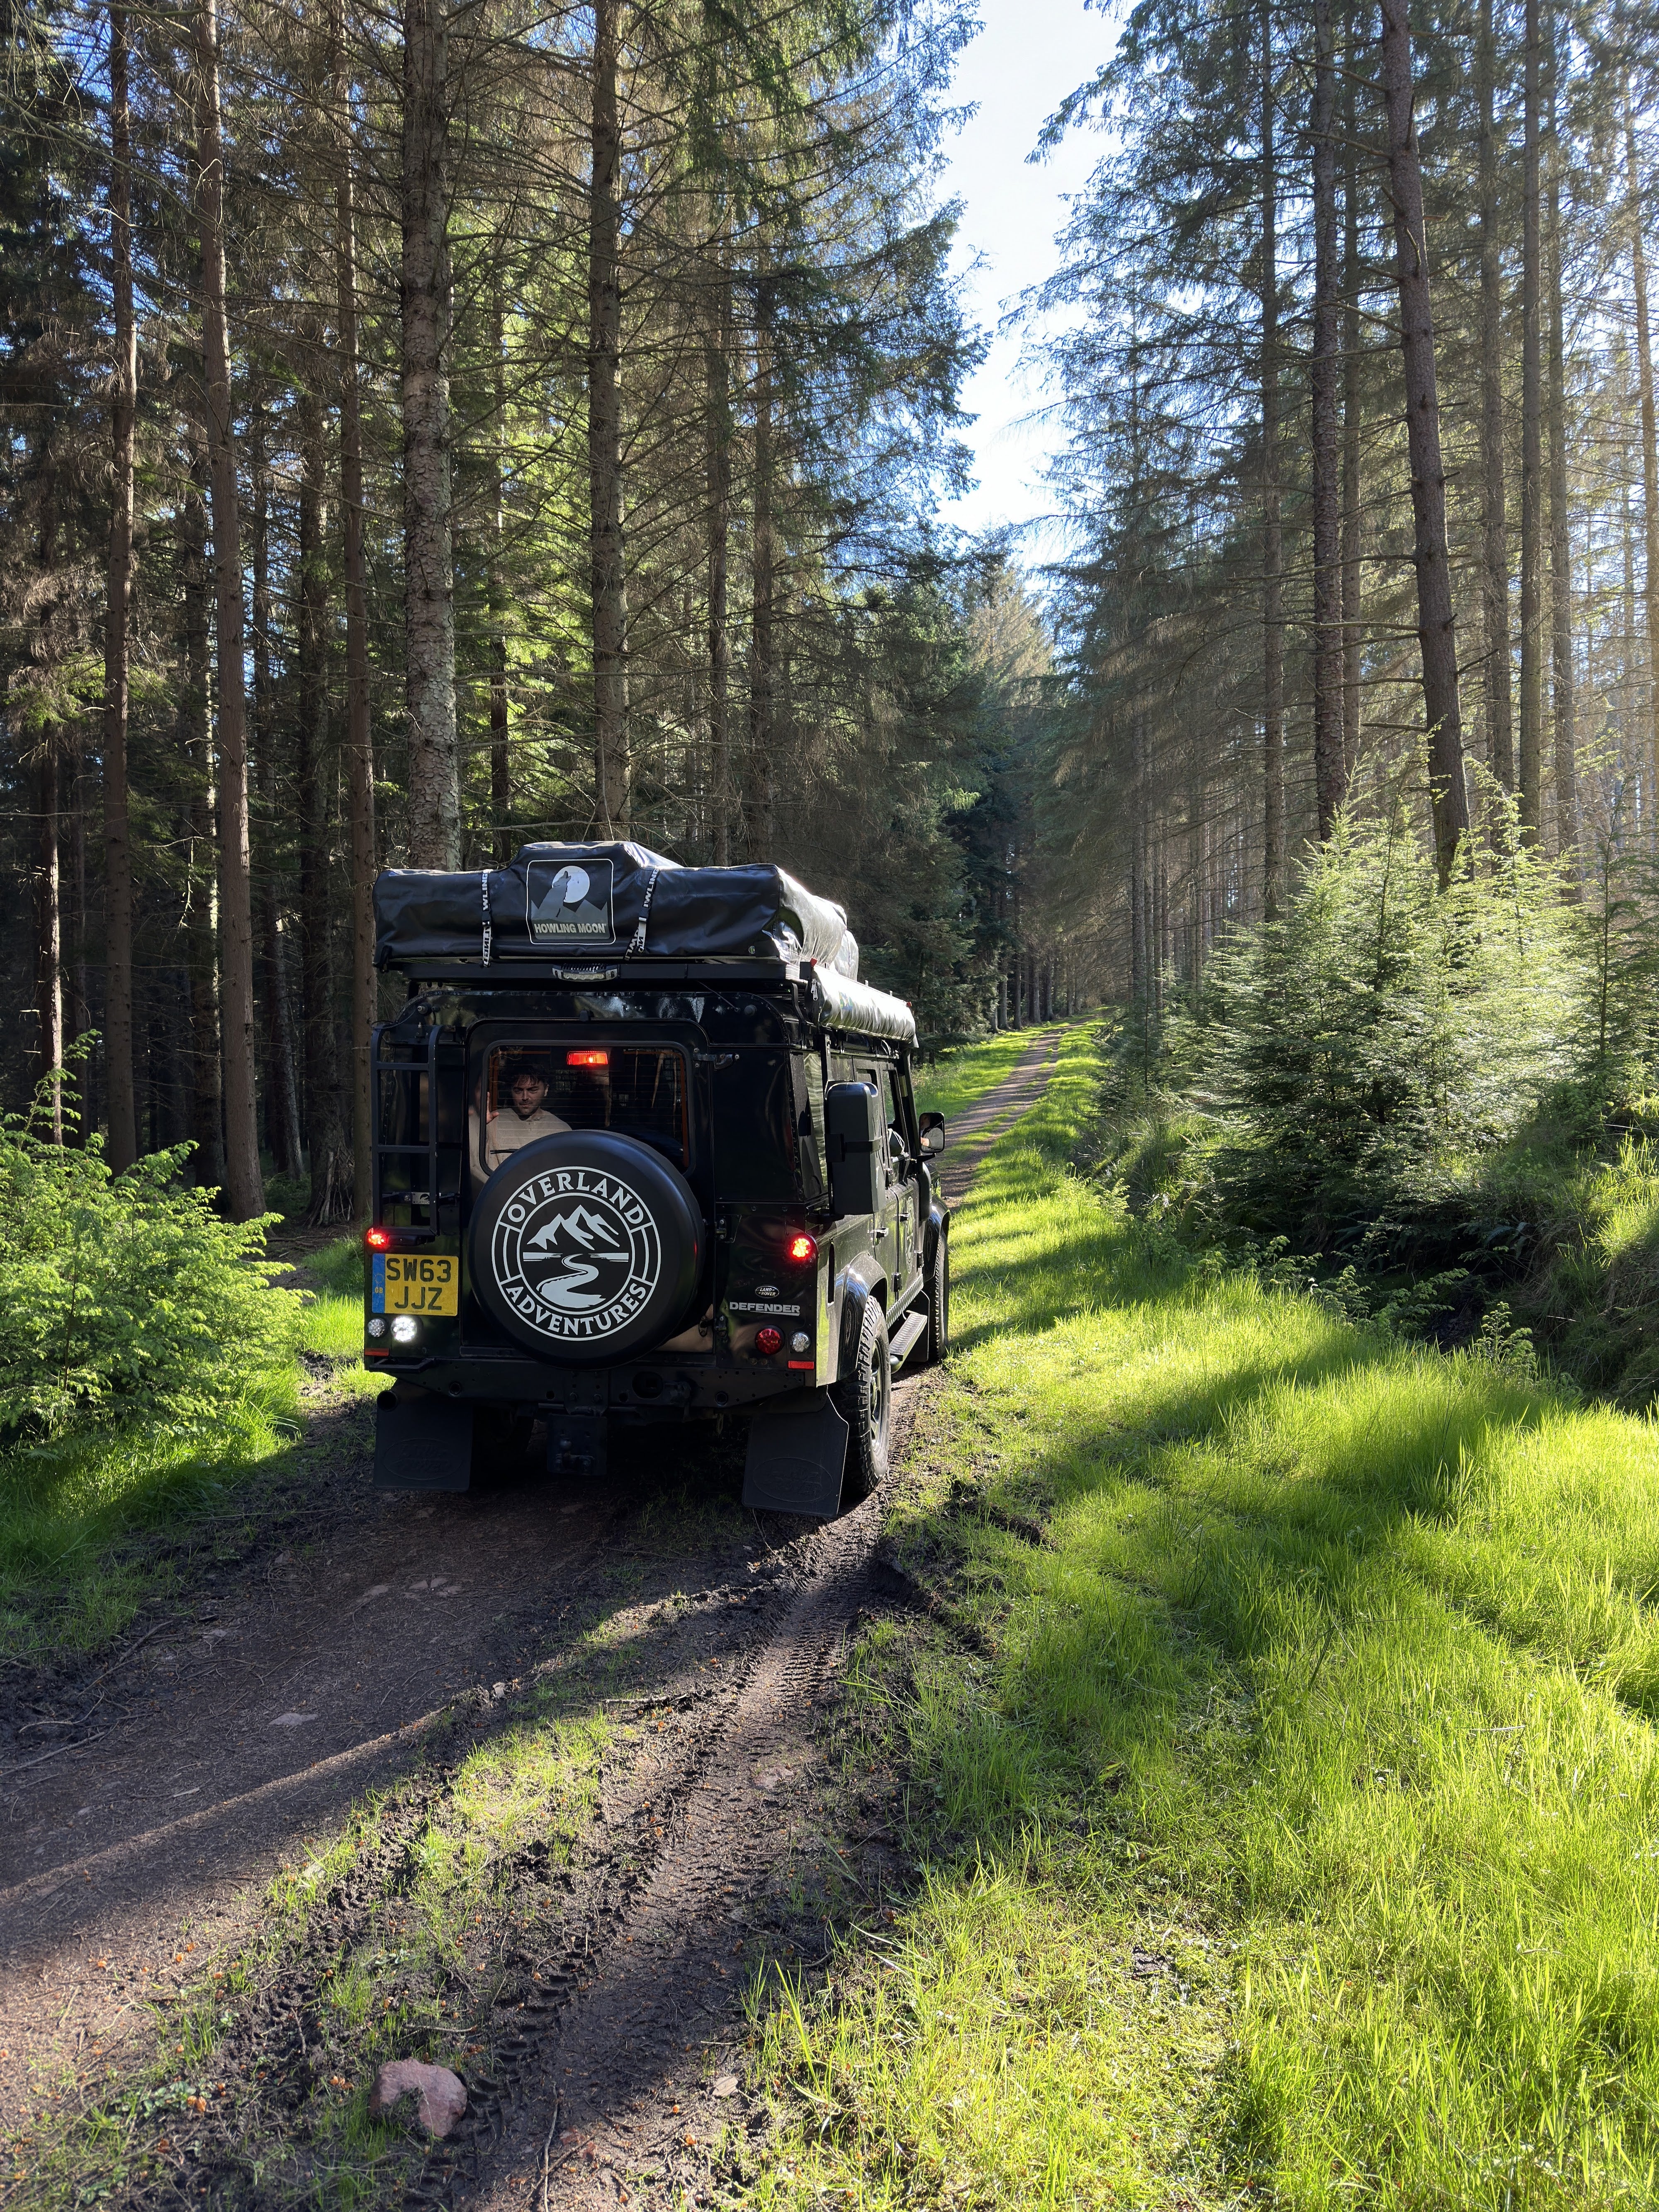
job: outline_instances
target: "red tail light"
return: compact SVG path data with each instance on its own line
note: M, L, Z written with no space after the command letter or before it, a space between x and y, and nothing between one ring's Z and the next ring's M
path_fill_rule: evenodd
M567 1052L566 1065L572 1067L608 1067L609 1055L607 1050L592 1049L580 1049Z
M366 1231L363 1242L371 1250L382 1251L389 1248L392 1242L392 1233L385 1228L375 1226Z
M762 1356L769 1358L774 1356L781 1349L782 1339L781 1331L774 1326L765 1326L757 1330L755 1341L757 1350Z
M792 1237L787 1246L787 1255L793 1262L805 1265L816 1259L817 1249L815 1238L802 1231Z

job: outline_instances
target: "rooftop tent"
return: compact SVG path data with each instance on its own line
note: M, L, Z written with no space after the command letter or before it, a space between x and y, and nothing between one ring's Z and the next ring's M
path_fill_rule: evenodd
M496 965L568 957L580 959L754 957L815 963L823 1019L866 1033L915 1038L909 1008L858 981L859 949L841 906L816 896L782 870L765 863L729 867L686 867L633 842L540 843L525 846L506 868L464 872L388 870L374 884L377 966L418 970L430 962L474 961Z
M774 866L686 867L629 842L586 845L546 843L525 846L507 868L465 872L390 870L376 881L377 965L399 967L429 959L480 959L487 939L492 963L565 957L755 957L812 960L855 979L858 951L840 906L818 898Z

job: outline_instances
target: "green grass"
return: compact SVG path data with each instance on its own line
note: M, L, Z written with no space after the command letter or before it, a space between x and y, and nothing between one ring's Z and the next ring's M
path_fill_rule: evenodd
M233 1558L256 1534L256 1520L283 1474L283 1455L302 1433L298 1371L287 1364L258 1377L210 1436L171 1434L158 1425L134 1425L11 1451L0 1461L0 1645L11 1657L62 1658L99 1649L119 1635L142 1607L164 1601L185 1589L197 1558ZM333 1360L335 1388L362 1395L377 1393L384 1380L363 1368L360 1245L345 1237L308 1265L321 1288L301 1317L298 1348Z
M803 2101L756 2202L915 2203L967 2203L1258 2201L1514 2208L1651 2203L1659 2194L1659 1790L1650 1716L1659 1713L1659 1430L1650 1420L1583 1404L1479 1358L1416 1350L1255 1279L1197 1270L1066 1170L1094 1087L1085 1039L1074 1031L1046 1103L994 1152L953 1235L958 1346L948 1386L923 1413L923 1477L895 1511L899 1553L982 1640L983 1662L939 1634L880 1631L856 1656L849 1756L903 1761L929 1878L882 1943L854 1943L820 2003L759 2006L767 2067ZM1170 1958L1188 1999L1152 2006L1133 1948ZM1019 1518L1043 1524L1041 1546L1008 1529Z
M949 1051L921 1074L915 1086L919 1110L941 1112L949 1120L1012 1073L1043 1032L1036 1029L1004 1031L982 1042Z

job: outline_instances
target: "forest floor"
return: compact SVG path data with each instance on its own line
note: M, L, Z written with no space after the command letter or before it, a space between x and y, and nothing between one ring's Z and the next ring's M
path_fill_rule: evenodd
M191 1547L158 1618L137 1617L116 1653L33 1663L9 1682L12 1754L0 1772L0 2123L7 2130L6 2198L53 2202L390 2201L404 2188L482 2203L525 2203L560 2166L560 2202L668 2201L744 2171L775 2122L754 2073L746 1995L811 1979L854 1917L890 1914L915 1881L897 1771L871 1771L852 1790L823 1734L851 1620L906 1612L917 1594L876 1556L884 1500L824 1530L739 1510L740 1459L731 1448L687 1451L665 1475L660 1446L617 1453L604 1500L522 1480L458 1498L376 1498L367 1489L370 1409L355 1384L318 1358L304 1398L304 1438L228 1556ZM947 1182L957 1196L995 1137L1039 1097L1056 1042L1027 1037L955 1079ZM367 2121L364 2095L378 2061L410 2052L451 2059L472 2091L460 2136L429 2159L412 2134ZM910 1427L930 1376L899 1386L899 1462Z

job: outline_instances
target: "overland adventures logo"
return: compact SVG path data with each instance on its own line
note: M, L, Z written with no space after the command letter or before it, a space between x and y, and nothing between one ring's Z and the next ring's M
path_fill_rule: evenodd
M613 864L607 860L568 864L550 870L546 865L532 864L526 872L530 936L538 942L566 944L585 940L609 943L614 939L612 916Z
M524 1324L550 1341L599 1342L631 1322L653 1294L662 1276L662 1251L657 1225L649 1210L631 1186L601 1170L580 1167L551 1170L529 1182L504 1208L491 1237L490 1261L496 1283Z

